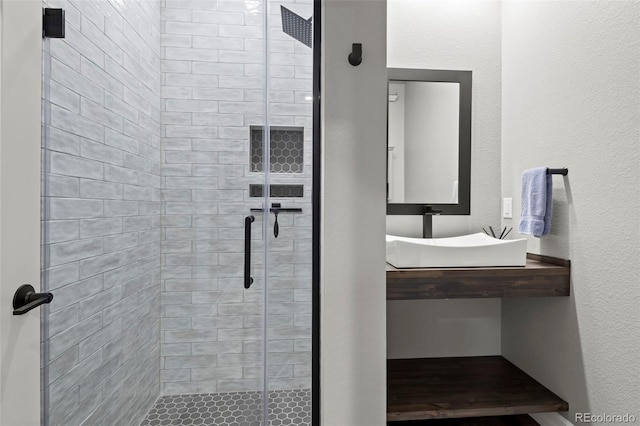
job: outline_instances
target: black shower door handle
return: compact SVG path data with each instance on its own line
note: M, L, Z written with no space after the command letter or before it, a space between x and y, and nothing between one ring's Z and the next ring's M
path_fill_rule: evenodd
M244 259L244 288L249 289L254 280L251 276L251 231L252 223L256 218L252 215L245 217L245 236Z

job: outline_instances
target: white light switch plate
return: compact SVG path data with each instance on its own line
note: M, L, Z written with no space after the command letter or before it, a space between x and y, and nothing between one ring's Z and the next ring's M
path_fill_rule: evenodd
M512 202L512 198L504 198L503 201L503 218L512 218L512 208L513 204Z

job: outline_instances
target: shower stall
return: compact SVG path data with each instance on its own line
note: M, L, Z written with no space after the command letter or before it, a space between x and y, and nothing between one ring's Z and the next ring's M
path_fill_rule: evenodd
M42 171L42 291L53 293L53 301L42 309L42 409L44 425L317 425L318 355L318 161L318 52L314 55L319 0L45 0L43 7L65 10L65 38L43 38Z

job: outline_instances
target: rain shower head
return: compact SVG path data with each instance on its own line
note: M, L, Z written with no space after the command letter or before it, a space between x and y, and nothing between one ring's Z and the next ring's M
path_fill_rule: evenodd
M312 17L307 20L281 5L281 12L283 31L288 35L301 42L309 47L312 47Z

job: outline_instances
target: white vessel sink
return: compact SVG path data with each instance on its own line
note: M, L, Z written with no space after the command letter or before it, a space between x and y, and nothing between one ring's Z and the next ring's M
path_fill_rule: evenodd
M386 261L397 268L452 267L526 266L527 239L503 240L491 237L483 233L477 233L458 237L423 239L386 235Z

